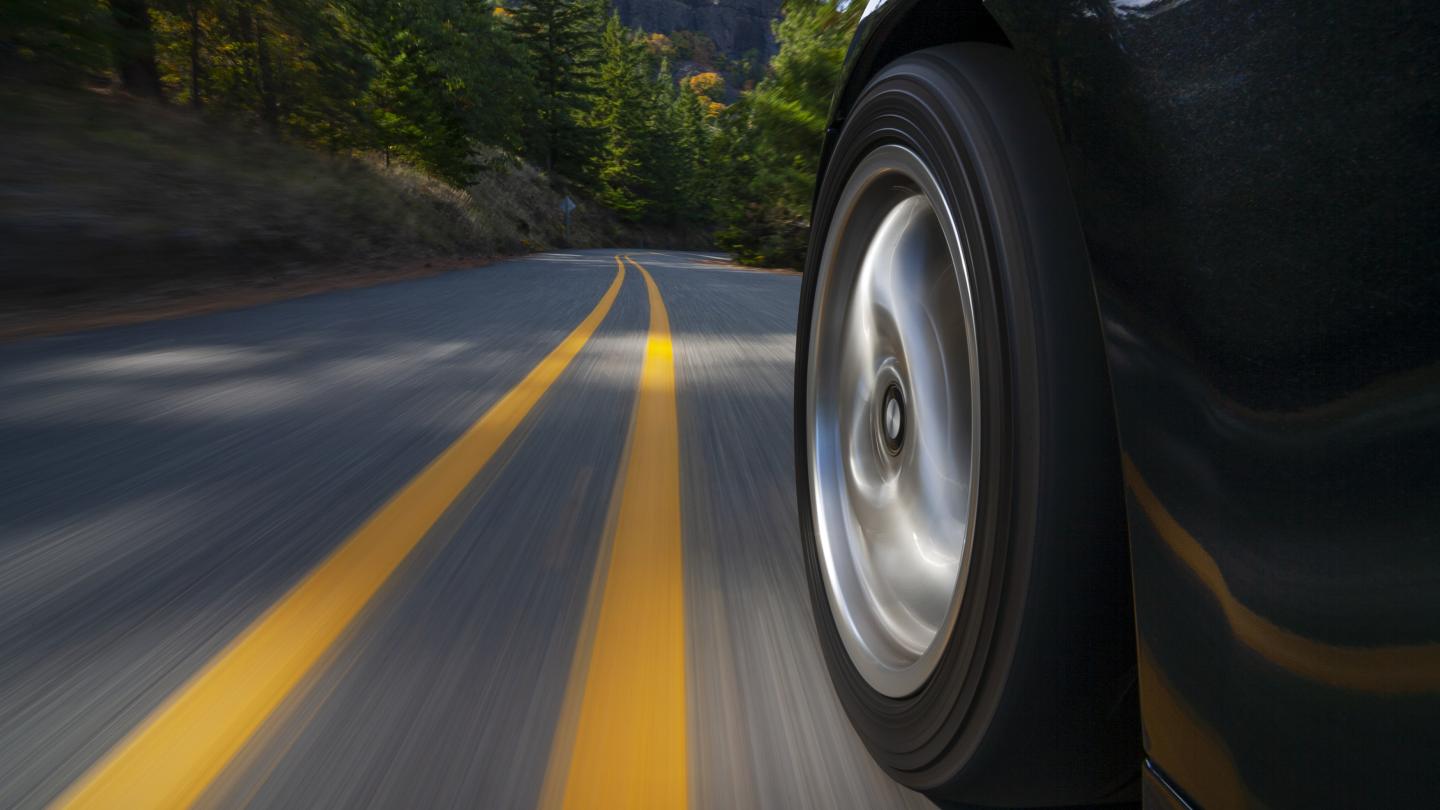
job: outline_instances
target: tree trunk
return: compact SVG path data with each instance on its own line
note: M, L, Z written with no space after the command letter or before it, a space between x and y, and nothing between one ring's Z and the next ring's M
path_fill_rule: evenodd
M249 2L242 2L237 4L236 13L236 21L240 39L247 44L253 44L254 38L254 28L251 9ZM254 64L252 60L248 58L241 58L241 70L247 89L256 84Z
M263 22L258 16L254 20L254 32L260 83L262 119L273 134L278 134L278 105L274 83L274 78Z
M190 94L192 106L198 109L202 106L201 83L201 77L202 69L200 60L201 48L201 34L199 21L200 15L200 0L190 0L188 5L190 32Z
M146 0L109 0L112 16L119 30L114 43L114 58L124 88L133 95L164 100L154 50L154 40Z

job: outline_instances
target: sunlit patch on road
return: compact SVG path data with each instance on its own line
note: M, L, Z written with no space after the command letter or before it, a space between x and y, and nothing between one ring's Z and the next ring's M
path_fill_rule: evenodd
M564 371L611 309L625 276L621 266L607 292L585 320L464 435L375 514L360 529L122 741L54 803L55 807L88 808L188 806L193 803L323 656Z

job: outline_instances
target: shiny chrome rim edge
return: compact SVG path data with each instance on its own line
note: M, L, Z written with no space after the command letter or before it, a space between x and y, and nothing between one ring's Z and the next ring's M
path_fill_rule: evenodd
M809 341L806 404L810 497L818 556L835 625L852 662L871 688L898 699L917 692L932 674L951 636L962 600L976 512L981 417L973 292L956 221L933 175L914 152L899 145L883 145L861 159L839 198L818 267Z

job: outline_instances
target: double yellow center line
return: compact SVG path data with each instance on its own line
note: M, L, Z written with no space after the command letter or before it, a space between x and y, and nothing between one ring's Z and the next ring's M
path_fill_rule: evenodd
M552 752L548 782L565 775L562 806L568 810L592 808L684 808L687 798L685 655L678 432L673 352L668 317L657 286L642 266L630 260L643 276L648 290L650 321L626 469L619 497L618 515L605 578L595 583L602 590L593 642L583 680L572 680L570 690L579 689L579 722L567 757ZM563 752L567 741L559 738L555 749Z
M576 357L611 309L626 276L618 256L615 278L592 312L515 387L340 546L158 708L54 802L66 808L190 807L322 658ZM615 535L608 567L600 608L564 794L566 807L682 807L685 803L685 713L683 605L681 588L678 450L673 359L666 312L657 287L646 270L632 261L648 288L651 321Z

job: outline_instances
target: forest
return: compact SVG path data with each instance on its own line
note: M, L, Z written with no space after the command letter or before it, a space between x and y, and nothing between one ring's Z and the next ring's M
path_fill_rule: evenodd
M326 248L341 252L348 243L339 232L394 228L445 252L467 244L457 233L510 218L518 245L496 242L495 249L536 248L639 237L689 247L717 247L752 265L794 268L803 261L812 189L827 107L860 6L834 0L787 0L774 26L777 54L737 88L746 71L707 64L683 38L626 28L606 0L7 0L0 12L0 69L8 139L20 144L48 123L57 130L91 130L74 152L144 153L149 178L180 170L163 162L196 164L213 143L232 167L189 179L186 209L209 204L196 186L231 197L229 217L238 218L233 163L250 164L273 195L300 175L331 178L332 203L312 183L282 221L251 227L246 244L260 244L269 233L303 228L311 210L316 221L353 208ZM54 133L8 170L34 184L59 135ZM578 221L558 231L537 221L567 195L579 202ZM415 199L451 211L444 225L420 223ZM218 214L192 225L191 232L237 230ZM523 182L537 186L522 200L504 188ZM255 217L271 216L275 200L256 200ZM117 186L145 185L137 176L112 182ZM109 166L74 172L103 177ZM171 130L190 132L182 149ZM89 110L103 97L108 113ZM265 163L283 152L290 163ZM150 204L134 191L133 207Z

